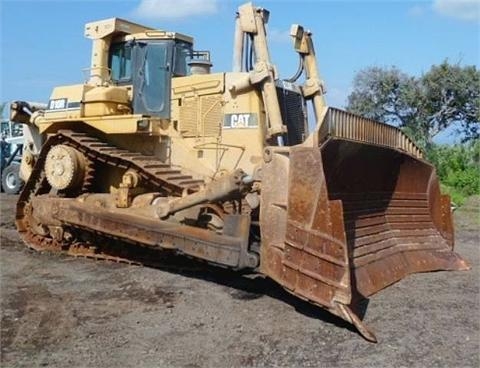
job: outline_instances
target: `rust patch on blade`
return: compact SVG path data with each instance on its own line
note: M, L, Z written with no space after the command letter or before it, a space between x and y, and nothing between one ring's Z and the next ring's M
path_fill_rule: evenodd
M334 140L326 143L322 148L322 155L329 198L341 200L344 210L344 219L351 272L352 292L367 297L413 273L441 270L462 270L469 266L458 255L452 252L453 242L453 230L449 198L440 194L439 184L433 167L425 161L391 150L346 141Z
M264 181L269 183L269 178L281 178L288 184L282 197L287 199L287 205L276 226L283 229L284 237L279 245L278 237L275 243L269 235L268 228L273 225L270 218L262 216L262 227L267 227L267 231L262 236L265 258L262 253L262 271L296 295L328 308L335 308L336 301L348 304L351 298L349 268L345 237L341 201L329 201L323 170L321 154L317 148L294 147L290 149L288 166L284 166L282 171L277 170L280 165L274 163L276 159L281 160L284 155L273 155L271 165L267 164L264 171ZM268 214L277 205L267 196L262 204L262 214Z

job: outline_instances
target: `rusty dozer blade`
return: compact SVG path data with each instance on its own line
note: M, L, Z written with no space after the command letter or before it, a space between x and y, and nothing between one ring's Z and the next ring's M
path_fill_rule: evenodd
M453 251L453 229L449 197L440 194L439 185L434 168L420 157L421 153L398 129L352 115L342 111L330 109L326 117L324 131L319 133L318 146L270 147L266 149L263 182L270 184L262 187L262 200L261 215L262 241L261 270L292 293L324 308L354 325L367 340L376 341L375 335L366 327L355 312L358 301L371 295L412 273L440 270L464 270L469 268L466 262Z

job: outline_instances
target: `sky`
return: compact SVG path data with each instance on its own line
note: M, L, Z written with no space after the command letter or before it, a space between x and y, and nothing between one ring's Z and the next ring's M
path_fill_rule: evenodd
M418 76L445 60L463 65L480 65L480 0L384 1L343 0L337 1L309 0L258 0L254 3L271 11L268 29L271 57L283 79L295 74L298 60L288 35L291 23L297 23L312 31L320 70L327 88L327 101L330 106L344 107L355 75L359 70L371 66L389 67L394 66L411 75ZM85 0L38 0L34 1L14 0L0 0L0 36L1 42L0 101L22 100L46 102L54 86L81 83L86 79L84 69L89 67L91 44L83 35L85 23L105 18L118 17L156 28L184 33L194 37L196 50L211 50L213 72L231 71L235 11L245 1L223 0Z

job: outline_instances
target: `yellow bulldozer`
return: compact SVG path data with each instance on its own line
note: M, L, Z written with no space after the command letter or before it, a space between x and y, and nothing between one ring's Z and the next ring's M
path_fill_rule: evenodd
M290 32L299 61L298 71L290 80L281 80L269 56L266 28L270 12L248 3L239 7L235 21L233 71L212 73L209 51L195 51L192 38L176 32L154 29L116 18L87 23L84 35L94 41L88 80L82 84L55 87L46 106L17 100L11 104L11 120L28 125L20 172L26 183L17 203L16 225L26 244L33 249L111 260L136 260L146 265L155 252L171 252L235 270L266 275L298 297L315 304L353 324L367 340L376 341L375 335L365 326L356 310L359 301L412 273L439 270L467 270L468 264L453 251L454 239L449 196L441 195L435 169L423 159L421 150L397 128L327 106L324 99L325 89L318 70L311 33L299 25L293 25Z

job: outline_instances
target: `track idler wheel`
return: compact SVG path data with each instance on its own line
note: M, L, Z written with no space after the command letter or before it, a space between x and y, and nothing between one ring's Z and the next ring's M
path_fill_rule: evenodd
M86 159L84 155L76 149L72 147L62 144L52 146L47 155L45 161L45 172L47 180L53 189L61 191L69 190L78 188L84 182L86 169Z

